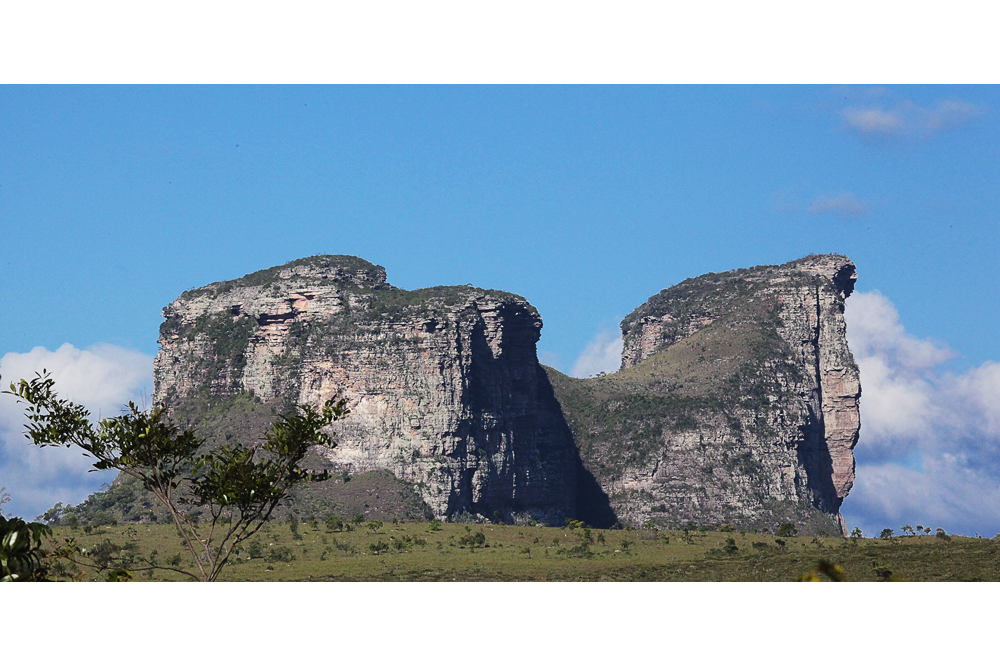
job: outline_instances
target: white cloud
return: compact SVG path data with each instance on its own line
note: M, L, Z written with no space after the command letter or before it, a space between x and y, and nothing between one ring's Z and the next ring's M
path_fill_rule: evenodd
M989 361L979 367L950 380L951 388L956 400L968 406L970 414L964 415L968 417L973 416L977 419L973 422L965 421L961 423L991 438L1000 438L1000 364ZM953 424L956 428L960 424Z
M904 121L898 113L876 107L874 108L848 108L842 111L842 115L848 127L863 134L896 134L904 128Z
M983 113L984 109L975 105L959 101L946 101L940 101L934 110L923 110L915 107L917 115L923 125L922 129L929 132L934 132L949 129L964 123Z
M810 213L831 213L853 217L858 217L864 214L868 210L869 205L857 199L853 194L848 192L835 197L830 197L822 195L815 199L810 205L808 209Z
M849 524L860 525L870 534L886 527L897 530L901 524L931 523L953 532L991 534L1000 530L1000 365L990 361L959 375L940 372L937 367L956 356L946 345L908 335L892 302L878 292L856 293L847 302L848 340L861 371L862 392L861 407L862 432L856 453L858 463L856 484L843 508Z
M876 535L885 527L897 531L904 524L945 528L949 532L972 535L977 532L991 538L1000 528L1000 488L995 477L948 456L938 457L924 455L922 470L916 470L892 463L858 466L857 481L849 497L855 510L844 513L849 526L861 525L866 535Z
M919 373L954 358L956 354L945 345L928 340L921 340L907 333L899 320L898 312L892 302L877 291L866 293L856 293L850 297L845 314L847 320L849 344L856 358L887 358L892 366L910 373Z
M119 414L124 404L131 400L143 407L148 406L151 384L152 357L109 344L99 344L82 351L67 343L53 352L39 346L27 353L9 353L0 358L0 372L4 388L22 378L29 379L44 369L51 372L59 395L87 407L95 418ZM12 500L3 507L5 514L32 518L58 502L76 504L116 475L112 472L90 473L90 461L79 450L53 447L39 448L30 445L23 435L23 405L18 405L12 396L0 396L0 486L5 487Z
M847 313L849 344L862 372L862 414L863 432L873 448L888 449L927 430L932 416L933 386L924 373L955 356L949 348L907 334L892 303L878 292L854 294L848 301Z
M573 365L570 375L574 377L589 377L601 372L612 373L618 370L621 365L621 356L623 348L623 340L620 333L614 330L604 330L597 334L577 359Z
M890 109L881 106L851 107L842 110L841 116L847 129L864 137L897 137L928 138L939 132L958 126L985 112L984 108L965 102L954 100L939 101L935 107L924 108L907 101L902 102Z

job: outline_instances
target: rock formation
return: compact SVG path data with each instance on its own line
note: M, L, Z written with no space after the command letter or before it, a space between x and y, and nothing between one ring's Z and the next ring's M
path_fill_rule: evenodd
M385 270L355 257L316 256L184 293L164 309L159 352L154 365L155 401L167 406L180 423L194 424L213 443L259 437L276 414L298 403L318 404L335 395L346 398L352 414L334 426L337 449L313 455L309 466L354 474L386 470L418 493L434 516L451 519L464 513L481 517L559 522L574 516L597 526L723 524L768 530L790 520L804 533L843 531L839 510L854 481L853 449L858 439L859 374L845 338L844 305L856 278L854 265L844 256L823 254L776 266L764 266L692 278L651 297L622 322L624 345L621 370L601 378L573 379L538 364L535 348L542 324L536 309L518 295L464 286L403 291L387 284ZM322 511L322 497L299 495L311 512Z
M834 533L845 530L838 511L854 480L853 449L859 436L859 372L845 339L844 300L851 294L856 277L854 263L840 255L813 256L778 266L764 266L689 279L654 296L621 322L624 344L621 370L605 377L579 380L548 370L585 465L610 497L611 508L620 522L634 525L731 524L748 528L770 528L789 520L805 531Z
M154 364L155 400L190 422L209 427L205 414L221 414L232 401L256 401L276 412L297 403L318 404L333 396L347 398L350 415L333 426L338 447L314 465L352 473L385 470L414 485L436 516L443 518L462 513L557 522L574 514L579 458L535 349L542 323L537 311L523 298L509 293L463 286L406 291L388 285L384 269L352 256L317 256L187 292L164 309L159 352Z

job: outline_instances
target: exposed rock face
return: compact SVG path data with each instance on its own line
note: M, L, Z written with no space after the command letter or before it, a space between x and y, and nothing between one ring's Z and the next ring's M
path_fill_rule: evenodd
M810 532L844 530L839 508L854 482L853 450L859 436L859 372L845 339L844 301L853 290L856 269L849 259L835 254L809 257L780 266L766 266L692 278L652 297L621 323L624 340L621 371L603 378L577 380L549 372L586 466L610 496L612 509L623 523L673 525L693 522L767 528L787 520Z
M542 323L537 311L523 298L507 293L470 287L439 287L407 292L386 284L385 270L355 257L321 255L187 292L164 309L159 352L154 364L155 400L180 413L221 398L248 394L270 405L317 404L336 395L347 399L351 414L333 427L339 446L328 455L331 467L353 473L384 469L415 485L436 516L444 518L464 511L493 518L495 512L557 522L574 514L578 456L544 370L538 365L535 349Z
M542 322L534 308L518 295L463 286L404 291L387 284L385 270L355 257L317 256L187 292L164 309L153 397L217 442L261 432L277 412L297 403L318 404L336 394L347 399L352 414L334 426L338 447L309 465L356 473L383 470L412 485L438 518L464 513L557 522L572 516L597 526L698 523L768 529L793 520L801 532L842 531L839 509L854 480L853 448L859 435L859 374L846 342L843 308L856 280L854 265L844 256L823 254L784 264L700 276L656 294L621 322L624 341L621 371L602 378L574 379L538 365L535 349Z

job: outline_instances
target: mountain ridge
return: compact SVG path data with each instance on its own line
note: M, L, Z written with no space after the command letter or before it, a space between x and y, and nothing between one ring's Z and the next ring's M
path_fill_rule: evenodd
M651 296L622 321L623 347L621 370L603 377L577 380L539 364L535 347L543 324L536 308L516 294L464 285L402 290L387 283L385 268L353 256L317 255L187 291L164 308L154 372L154 399L185 425L198 425L215 445L232 438L251 439L276 415L298 403L317 404L336 394L346 398L353 414L335 426L338 447L327 456L311 454L310 466L332 468L346 477L382 471L396 478L402 493L413 493L429 517L557 523L571 516L596 526L724 524L768 531L789 520L808 533L843 532L839 507L853 483L860 378L846 340L842 305L853 289L857 271L848 257L830 254L691 278ZM323 512L323 492L294 497L286 511Z

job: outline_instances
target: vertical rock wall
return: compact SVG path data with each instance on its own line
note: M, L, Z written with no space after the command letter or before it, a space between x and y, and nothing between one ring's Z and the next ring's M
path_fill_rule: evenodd
M535 349L542 322L534 308L518 295L463 286L404 291L387 284L384 269L350 256L317 256L184 293L165 309L155 370L155 400L191 421L211 422L234 401L266 404L268 415L299 403L318 404L334 395L346 398L352 414L334 426L338 447L318 463L351 473L385 470L413 485L437 517L473 514L558 522L571 515L597 525L623 524L677 526L689 521L768 529L791 519L806 533L840 531L839 507L853 484L860 390L858 370L846 342L843 308L856 280L853 263L840 255L822 255L777 265L695 277L653 296L622 322L624 345L621 371L602 378L574 379L538 365Z
M330 466L353 473L384 469L413 484L436 515L443 518L460 513L560 521L574 512L577 454L535 350L542 323L535 309L517 295L468 287L433 288L409 292L388 286L383 269L351 257L322 255L186 293L165 308L158 355L154 364L155 400L176 409L228 396L251 394L258 400L288 407L295 403L318 404L336 395L347 399L351 414L334 427L338 447L329 454Z
M622 321L624 344L621 371L603 378L575 380L549 372L586 465L610 497L613 510L621 521L635 524L732 523L765 529L788 519L813 532L843 530L839 509L854 481L853 449L859 436L859 371L847 346L843 310L856 278L854 266L847 257L823 254L785 264L700 276L658 293Z

